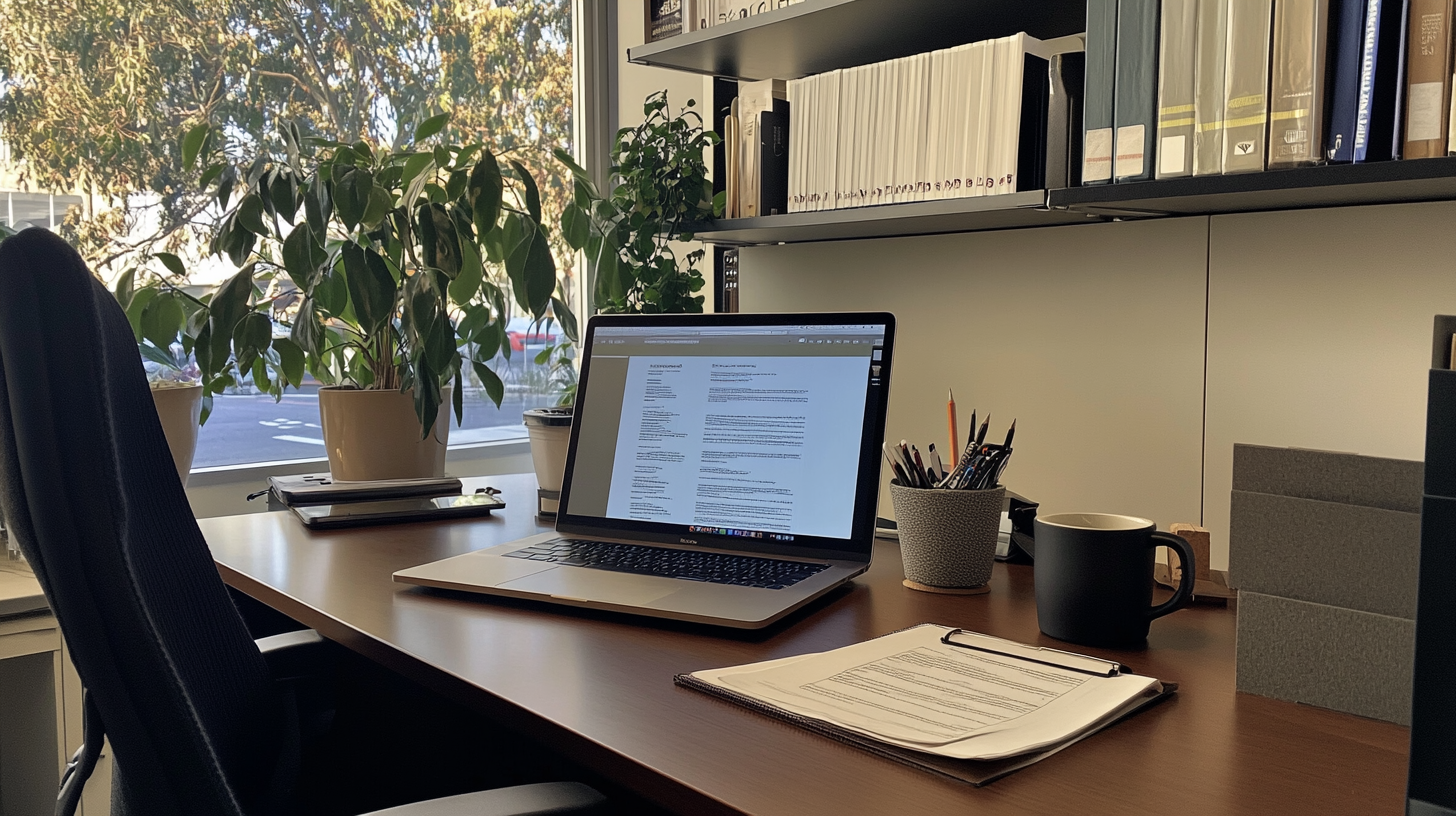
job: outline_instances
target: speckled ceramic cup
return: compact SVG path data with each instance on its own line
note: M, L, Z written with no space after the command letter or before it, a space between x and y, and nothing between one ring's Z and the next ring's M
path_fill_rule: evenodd
M948 490L909 488L892 483L890 487L895 511L905 576L908 581L933 589L966 590L984 586L991 576L1005 495L1005 487L983 490Z

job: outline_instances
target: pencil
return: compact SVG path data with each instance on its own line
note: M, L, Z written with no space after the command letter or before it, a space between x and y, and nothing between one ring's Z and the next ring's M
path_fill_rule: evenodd
M949 391L947 408L948 418L949 440L950 445L948 449L952 455L960 449L958 441L957 410L953 395L953 391Z

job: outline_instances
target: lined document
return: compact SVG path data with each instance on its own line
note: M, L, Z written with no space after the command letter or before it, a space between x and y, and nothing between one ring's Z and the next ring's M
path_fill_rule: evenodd
M926 625L829 652L692 674L695 678L800 716L819 720L895 745L954 758L986 760L1014 756L1068 741L1139 706L1148 696L1163 692L1158 680L1126 673L1108 677L1043 664L1016 657L941 643L946 627Z

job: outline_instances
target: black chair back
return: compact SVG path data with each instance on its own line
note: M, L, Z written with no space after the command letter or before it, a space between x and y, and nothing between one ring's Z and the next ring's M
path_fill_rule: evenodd
M0 243L0 509L41 584L114 751L113 814L154 816L276 813L289 787L290 718L259 654L216 571L168 452L131 329L120 306L70 246L47 230L29 229Z

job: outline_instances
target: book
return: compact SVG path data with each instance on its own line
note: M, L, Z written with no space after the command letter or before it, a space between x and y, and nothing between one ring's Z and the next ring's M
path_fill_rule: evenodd
M1223 126L1224 130L1224 152L1222 172L1226 174L1265 170L1268 117L1269 60L1272 35L1273 0L1229 0L1226 62L1225 66Z
M1399 158L1400 116L1404 94L1404 49L1406 38L1408 0L1368 0L1362 43L1362 56L1359 92L1357 98L1353 161L1379 161Z
M277 500L287 506L303 506L355 501L419 497L432 497L461 494L463 483L457 478L448 476L437 478L362 481L335 481L328 472L287 476L268 476L270 491Z
M1405 124L1402 158L1424 158L1446 155L1449 138L1452 73L1452 28L1453 3L1449 0L1411 0L1408 31Z
M738 99L738 128L742 145L739 154L741 163L738 188L741 217L755 217L764 214L762 206L763 201L761 171L763 135L761 131L761 113L772 110L781 111L783 126L787 126L788 111L786 83L782 80L771 79L740 83ZM786 203L774 199L770 201L782 212L786 207Z
M1360 90L1363 48L1367 0L1336 0L1337 6L1332 10L1331 61L1331 88L1325 150L1327 160L1335 162L1353 162L1357 111Z
M1195 60L1194 135L1193 170L1194 176L1217 175L1222 173L1224 139L1225 73L1227 49L1228 15L1227 0L1198 0L1197 41Z
M981 786L1051 755L1172 695L1177 686L1132 674L1116 663L1057 650L1037 648L968 631L926 624L839 649L740 666L678 675L675 682L880 755Z
M1112 181L1113 163L1114 85L1116 68L1117 0L1088 0L1087 8L1085 85L1083 99L1083 163L1081 177L1083 185L1105 183Z
M791 108L785 100L777 100L774 109L762 112L758 129L758 166L756 172L757 197L756 210L759 215L776 215L788 212L788 189L790 130Z
M1188 176L1193 172L1195 90L1195 71L1197 44L1198 0L1162 0L1159 42L1158 115L1155 177L1160 179Z
M1144 180L1153 178L1154 139L1157 122L1159 9L1158 0L1119 0L1117 14L1116 68L1114 82L1114 181Z
M684 29L684 0L645 0L646 42L656 42L682 33Z
M1324 162L1323 146L1329 24L1329 0L1276 0L1270 75L1269 130L1267 161L1269 167L1291 167Z
M1076 186L1080 185L1082 139L1076 123L1082 121L1081 98L1085 80L1085 51L1079 51L1054 54L1048 66L1049 77L1046 138L1046 165L1042 188L1049 189Z

